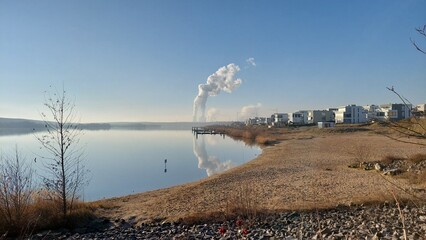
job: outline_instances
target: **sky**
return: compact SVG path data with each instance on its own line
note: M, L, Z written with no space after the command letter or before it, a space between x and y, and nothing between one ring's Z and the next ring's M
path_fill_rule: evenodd
M239 68L233 77L242 81L229 92L221 90L216 96L208 96L205 109L207 121L225 121L242 120L253 115L268 116L275 112L293 112L299 110L324 109L352 104L363 105L401 102L385 87L392 86L414 104L426 103L426 56L415 49L410 39L426 50L426 38L422 38L415 30L426 24L426 0L331 1L285 0L280 1L220 0L172 0L111 1L107 0L39 1L0 1L0 117L40 119L40 113L44 112L45 91L64 88L76 106L81 122L163 121L192 121L194 101L199 93L198 84L207 84L207 79L222 67L233 64Z

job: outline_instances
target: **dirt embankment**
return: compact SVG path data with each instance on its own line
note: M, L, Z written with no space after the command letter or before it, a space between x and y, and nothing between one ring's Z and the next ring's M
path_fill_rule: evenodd
M420 153L426 154L426 147L398 142L368 130L356 131L327 130L323 131L317 128L305 128L270 130L262 128L264 135L275 144L271 146L265 146L261 155L249 162L223 173L196 182L169 188L121 197L103 200L96 202L100 207L97 214L114 219L121 218L139 222L155 219L165 219L174 220L194 214L206 214L210 212L226 212L231 204L235 204L235 200L240 201L247 199L257 207L273 211L327 208L349 204L393 200L392 191L400 198L409 198L411 197L392 185L389 180L404 189L424 189L425 185L411 185L405 178L384 177L374 171L363 171L347 167L359 160L359 152L368 152L366 161L373 161L387 155L409 156Z

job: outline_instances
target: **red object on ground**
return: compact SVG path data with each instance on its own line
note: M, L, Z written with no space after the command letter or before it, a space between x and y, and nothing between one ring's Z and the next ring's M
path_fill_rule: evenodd
M236 221L236 225L239 227L243 225L243 221L239 219L239 220Z

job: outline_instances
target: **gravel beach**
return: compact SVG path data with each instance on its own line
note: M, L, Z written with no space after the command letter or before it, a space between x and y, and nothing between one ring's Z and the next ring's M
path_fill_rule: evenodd
M112 222L106 221L97 226L106 228L88 234L85 228L75 230L80 233L66 231L58 232L41 233L35 236L34 239L404 239L404 233L410 239L426 239L426 208L406 207L399 212L398 208L393 204L385 203L380 205L364 206L341 207L328 210L289 212L283 212L250 219L244 219L238 218L226 221L211 223L189 225L177 223L161 222L139 224L121 219L117 219Z

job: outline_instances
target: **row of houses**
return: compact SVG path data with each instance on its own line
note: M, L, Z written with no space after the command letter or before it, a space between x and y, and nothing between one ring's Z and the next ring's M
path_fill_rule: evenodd
M249 118L246 122L247 125L269 125L273 126L296 125L318 124L323 122L344 123L348 123L352 124L357 123L362 123L387 120L394 121L409 118L414 114L424 115L425 113L426 104L421 104L414 108L413 108L411 104L394 104L372 105L360 106L354 104L345 106L337 108L330 108L327 110L302 110L291 113L275 113L270 116L272 117L259 117Z

